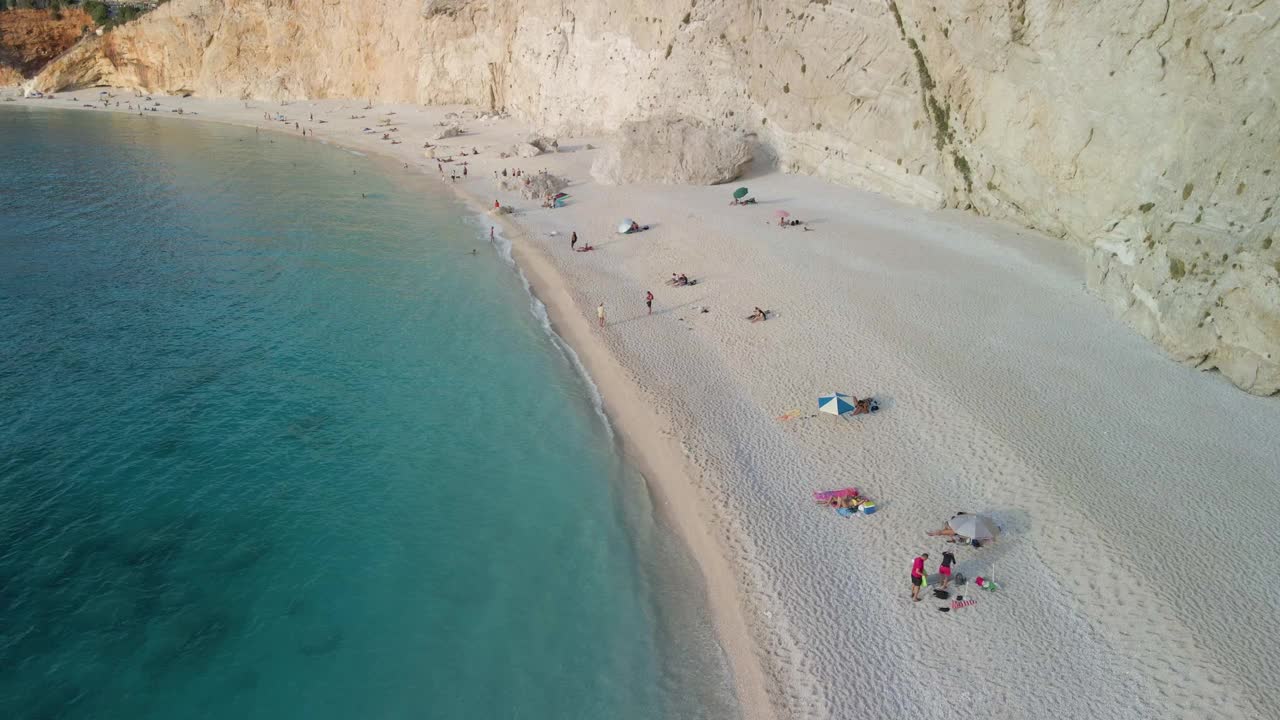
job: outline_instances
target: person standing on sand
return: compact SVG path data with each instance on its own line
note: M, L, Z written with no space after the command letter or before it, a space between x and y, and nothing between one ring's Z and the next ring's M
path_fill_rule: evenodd
M645 303L647 307L649 315L652 315L652 304L654 297L651 291L647 291L645 298Z
M571 251L574 250L578 239L575 231L571 233Z
M603 301L598 305L597 311L599 326L603 328L605 325L605 309Z
M952 570L952 566L955 562L955 557L953 553L945 550L942 554L942 559L939 571L942 577L941 589L947 589L951 579Z
M928 553L923 553L914 558L911 571L912 600L916 602L920 601L919 593L921 588L925 586L927 575L925 571L924 565L929 556Z

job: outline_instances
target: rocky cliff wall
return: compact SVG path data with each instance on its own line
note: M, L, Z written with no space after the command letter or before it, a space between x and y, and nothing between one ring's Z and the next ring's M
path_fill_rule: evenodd
M47 10L27 9L16 9L0 12L0 84L14 84L32 76L49 62L74 45L86 29L95 25L88 14L79 9L67 8L55 14Z
M880 192L920 205L961 207L1035 227L1089 247L1090 284L1132 324L1184 362L1217 368L1248 391L1267 395L1280 389L1280 217L1280 118L1276 68L1280 58L1280 0L948 0L350 0L332 4L291 0L175 0L145 18L78 47L51 65L39 80L44 89L103 83L167 92L277 99L346 96L419 103L466 103L513 112L549 133L581 133L615 129L625 121L675 114L754 134L782 168Z

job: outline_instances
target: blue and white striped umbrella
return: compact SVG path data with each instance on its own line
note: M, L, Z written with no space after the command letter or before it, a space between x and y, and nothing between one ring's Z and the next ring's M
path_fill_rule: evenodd
M846 394L836 392L829 395L820 396L818 399L818 411L839 416L851 412L855 409L854 402L854 398Z

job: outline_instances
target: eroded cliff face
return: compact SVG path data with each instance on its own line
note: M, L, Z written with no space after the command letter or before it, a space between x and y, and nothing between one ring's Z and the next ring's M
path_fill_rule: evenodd
M55 15L47 10L27 9L15 9L0 12L0 84L14 84L32 76L44 66L76 43L86 29L95 25L89 15L79 9L64 9Z
M783 168L885 193L916 205L960 207L1026 224L1089 247L1091 285L1135 327L1185 362L1216 368L1249 391L1268 395L1280 387L1280 219L1280 119L1276 67L1280 59L1280 0L1110 0L1098 3L1049 0L356 0L333 4L276 0L175 0L144 19L79 46L49 67L39 80L44 90L101 83L165 92L272 99L346 96L415 103L466 103L514 112L547 133L612 131L625 121L675 114L754 134Z

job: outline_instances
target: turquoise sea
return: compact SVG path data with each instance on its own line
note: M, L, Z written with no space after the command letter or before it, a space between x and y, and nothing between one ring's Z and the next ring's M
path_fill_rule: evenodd
M525 718L723 718L737 715L728 673L706 614L695 566L653 512L643 480L621 460L589 384L547 331L515 271L463 208L426 180L394 165L316 142L209 123L13 107L0 108L0 718Z

